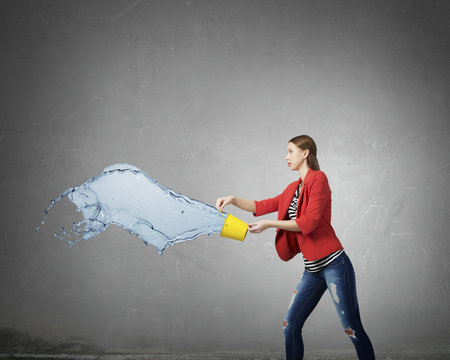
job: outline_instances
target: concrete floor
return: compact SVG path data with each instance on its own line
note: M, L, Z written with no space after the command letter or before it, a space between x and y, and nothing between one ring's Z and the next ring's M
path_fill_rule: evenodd
M97 355L52 354L0 354L0 360L10 360L14 359L27 360L38 360L43 359L60 360L285 360L283 353L260 354L250 353L210 353L208 354L181 354L177 355L157 354L143 354ZM421 354L414 353L406 354L377 354L377 360L450 360L450 353L432 354L421 353ZM356 355L330 355L330 353L314 353L309 355L305 356L304 360L357 360Z

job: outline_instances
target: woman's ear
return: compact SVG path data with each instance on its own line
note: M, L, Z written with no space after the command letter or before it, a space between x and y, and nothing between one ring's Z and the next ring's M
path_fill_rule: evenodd
M304 150L304 158L307 158L309 155L309 149L305 149L307 150Z

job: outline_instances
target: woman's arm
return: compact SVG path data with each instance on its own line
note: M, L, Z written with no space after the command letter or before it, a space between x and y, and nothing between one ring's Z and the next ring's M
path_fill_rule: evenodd
M216 208L221 212L226 205L231 204L243 210L253 213L257 210L256 209L255 201L236 197L234 196L228 196L226 197L218 198L216 202Z
M296 232L300 232L301 230L297 224L298 223L294 220L262 220L257 222L249 224L249 231L253 233L259 233L267 229L272 227L284 230Z

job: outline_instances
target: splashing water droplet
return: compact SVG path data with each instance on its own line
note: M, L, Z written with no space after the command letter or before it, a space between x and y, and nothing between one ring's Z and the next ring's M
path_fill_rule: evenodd
M58 202L66 197L77 206L77 211L82 213L84 220L73 223L72 229L62 229L62 233L55 236L68 242L71 246L81 240L87 240L101 233L111 224L117 225L141 238L146 245L150 244L156 247L160 255L168 245L172 245L178 242L191 240L202 234L211 235L222 230L224 218L216 208L163 187L137 167L127 164L117 164L108 167L99 175L92 178L79 187L69 188L57 198L51 201L51 205L44 211L45 215L41 223L44 224L49 214L49 210ZM37 226L36 231L41 229Z

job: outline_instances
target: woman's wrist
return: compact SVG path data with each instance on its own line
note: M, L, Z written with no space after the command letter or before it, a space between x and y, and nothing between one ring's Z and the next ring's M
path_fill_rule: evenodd
M278 220L274 221L269 221L269 224L268 222L269 227L272 227L284 230L297 232L301 230L295 220Z

